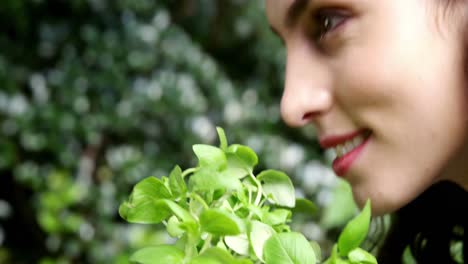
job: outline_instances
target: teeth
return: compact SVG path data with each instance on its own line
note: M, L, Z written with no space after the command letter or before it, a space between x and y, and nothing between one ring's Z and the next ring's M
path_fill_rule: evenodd
M353 140L353 145L356 146L357 146L363 142L364 140L363 136L360 135L360 136L355 137Z
M338 158L343 156L345 155L364 142L365 138L363 135L358 135L360 136L357 136L351 140L347 141L342 144L337 145L336 147L332 148Z
M344 154L343 151L343 146L341 145L337 145L335 148L336 155L338 156L342 156Z
M344 152L347 153L353 149L354 147L354 143L352 142L347 142L345 143Z

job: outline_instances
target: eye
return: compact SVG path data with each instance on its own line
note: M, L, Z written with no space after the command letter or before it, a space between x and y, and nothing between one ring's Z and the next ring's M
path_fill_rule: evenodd
M316 41L319 41L325 38L328 34L334 30L346 21L349 16L343 12L339 10L333 9L327 9L323 10L318 10L313 17L314 22L313 31L313 36Z

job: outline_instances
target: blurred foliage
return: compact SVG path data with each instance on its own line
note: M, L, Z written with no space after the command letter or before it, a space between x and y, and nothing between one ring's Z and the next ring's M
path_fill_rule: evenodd
M168 238L154 226L128 225L118 217L117 207L137 181L150 175L165 176L176 162L183 167L194 166L190 147L196 143L214 143L216 136L215 126L225 127L229 141L248 145L256 151L264 162L259 168L273 168L287 171L293 178L299 195L307 196L322 206L330 203L336 182L334 175L324 164L330 161L319 150L312 128L290 129L280 122L279 105L284 67L284 51L279 40L271 33L263 12L263 0L180 0L1 0L0 8L0 263L126 263L129 252L145 245L166 242ZM320 214L315 221L302 226L309 239L327 242L326 229L319 225ZM351 215L340 215L344 219Z

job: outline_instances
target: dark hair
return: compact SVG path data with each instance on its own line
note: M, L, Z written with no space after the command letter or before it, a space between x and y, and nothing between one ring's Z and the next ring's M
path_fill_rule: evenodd
M451 250L453 243L458 241L463 243L463 263L468 263L468 237L465 231L468 223L468 192L458 185L452 182L444 181L436 184L432 186L416 199L395 213L392 220L392 224L385 241L379 252L379 264L393 264L402 263L402 257L405 250L409 245L412 254L417 263L431 263L446 264L457 263L452 255Z

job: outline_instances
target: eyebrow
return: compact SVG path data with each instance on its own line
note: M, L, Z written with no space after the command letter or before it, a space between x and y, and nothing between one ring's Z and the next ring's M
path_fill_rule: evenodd
M284 24L288 27L292 27L296 24L298 20L306 10L307 5L309 1L310 0L295 0L291 6L288 9L285 20Z
M309 0L294 0L294 1L288 9L286 13L286 16L284 21L284 25L288 28L290 28L294 26L305 11ZM270 25L270 29L281 39L281 35L279 33L277 29Z

